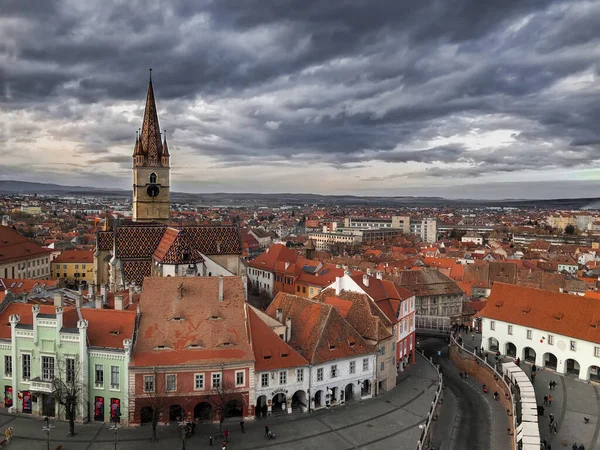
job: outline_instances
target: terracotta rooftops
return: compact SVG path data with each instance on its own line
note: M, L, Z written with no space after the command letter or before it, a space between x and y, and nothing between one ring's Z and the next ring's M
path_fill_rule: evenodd
M58 263L65 263L63 264L72 263L81 263L85 264L89 263L92 264L94 252L93 251L79 250L65 250L56 258L52 262L53 264Z
M274 318L279 314L286 319L290 317L292 322L291 335L288 344L297 351L312 364L317 364L337 359L376 353L377 348L367 343L358 331L353 328L343 317L337 308L317 301L281 292L276 295L265 313Z
M172 366L182 364L212 364L254 360L246 319L246 309L244 289L241 277L147 277L144 281L140 302L141 316L138 335L132 354L133 366Z
M546 331L591 342L600 343L600 302L596 299L582 296L565 294L495 282L486 306L479 312L479 316Z
M275 244L270 246L268 250L262 253L253 260L248 263L249 267L271 271L275 269L277 262L281 262L283 264L287 262L294 263L297 261L299 255L296 251L288 248L282 244Z
M387 279L394 282L397 287L402 287L414 293L418 297L422 296L445 295L460 295L464 294L460 287L452 280L435 269L423 268L420 270L401 271L392 276L385 275Z
M260 313L250 306L248 309L248 316L251 330L252 342L255 358L255 371L264 371L309 365L308 361L292 348L273 331L260 317Z
M50 280L28 279L18 279L0 278L0 291L8 290L12 293L17 294L30 292L38 287L42 289L48 289L56 287L58 283L58 280Z
M44 255L48 255L50 251L44 248L22 235L17 231L10 227L0 225L0 263L4 263L9 262L29 259L33 257L40 257Z
M133 332L135 327L136 313L132 311L119 311L99 310L87 308L81 308L82 318L88 321L87 336L89 347L123 349L123 340L133 338ZM20 317L20 325L33 325L33 318L32 305L25 303L11 303L0 313L0 339L10 339L10 331L9 316L17 313ZM66 306L63 310L63 328L76 329L79 316L76 308ZM56 307L42 305L39 314L56 315Z

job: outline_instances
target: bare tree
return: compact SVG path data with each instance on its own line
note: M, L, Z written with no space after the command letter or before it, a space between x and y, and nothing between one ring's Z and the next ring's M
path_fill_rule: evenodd
M236 391L234 381L224 380L222 375L220 384L218 388L213 388L207 398L213 409L215 416L218 416L219 420L219 435L222 436L222 426L225 419L231 415L238 404L242 409L242 415L243 413L243 406L245 403L244 399L240 392Z
M152 428L152 441L158 441L157 436L157 427L161 414L165 412L168 402L167 394L166 377L164 373L159 373L155 371L153 375L152 386L147 386L145 378L142 381L144 394L143 396L144 400L143 404L150 409L150 416Z
M77 417L78 408L79 406L81 411L87 410L87 386L83 380L87 380L87 374L82 373L82 367L79 361L73 358L63 358L56 359L55 373L52 382L52 395L54 399L64 410L66 419L69 423L69 436L75 436L75 421Z

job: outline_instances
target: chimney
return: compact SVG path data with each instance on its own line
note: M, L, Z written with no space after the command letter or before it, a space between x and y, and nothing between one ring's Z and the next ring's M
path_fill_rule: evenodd
M242 283L243 284L244 296L246 303L248 300L248 283L246 274L245 273L241 275Z
M75 303L76 308L82 308L83 304L83 295L80 293L79 292L76 296Z
M103 298L101 294L97 294L96 296L95 294L95 308L98 309L103 309Z
M368 273L366 274L370 276L372 275L372 271L371 268L367 268L366 273Z
M120 311L124 310L124 295L120 294L114 296L114 309Z
M364 276L363 274L363 283L367 288L369 285L369 276L365 274Z
M280 322L281 323L283 322L282 317L282 309L277 309L276 312L276 320Z
M133 305L134 299L135 290L133 285L130 285L129 288L129 302L130 306L132 303Z
M63 294L61 293L55 293L54 296L54 306L57 307L61 307L61 309L64 305L64 301Z
M382 273L381 271L377 271L376 276L376 277L378 280L382 280Z
M291 321L292 323L291 317L287 317L286 322L286 327L285 342L289 342L289 341L291 338Z
M285 270L287 270L290 265L290 261L286 261L285 264Z
M223 302L224 294L223 280L223 276L221 274L219 277L219 285L218 300L219 302Z
M341 277L336 277L335 284L335 289L336 295L339 295L341 291Z

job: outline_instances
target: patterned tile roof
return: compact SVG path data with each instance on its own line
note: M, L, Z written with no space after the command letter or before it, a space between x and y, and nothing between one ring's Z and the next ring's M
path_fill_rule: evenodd
M145 225L139 226L121 226L116 228L116 253L118 258L151 258L154 252L161 240L167 227L164 225Z
M187 238L187 228L177 229L169 227L165 232L156 250L153 255L153 259L164 264L189 264L202 263L204 259L199 251L193 248L190 244Z
M152 260L135 260L133 261L123 261L122 264L125 279L127 283L135 282L138 286L142 284L145 277L149 277L151 274L152 264Z
M98 231L96 240L97 244L97 250L102 251L108 251L112 250L113 246L113 231Z
M162 146L160 129L152 82L150 78L142 127L139 143L139 150L145 157L145 165L152 166L161 166Z

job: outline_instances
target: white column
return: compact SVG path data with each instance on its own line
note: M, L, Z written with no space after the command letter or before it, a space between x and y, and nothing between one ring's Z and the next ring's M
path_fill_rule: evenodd
M11 343L12 371L13 404L14 412L18 414L18 387L17 383L18 377L18 369L20 365L17 357L16 334L16 327L20 320L20 316L16 314L12 314L9 318L9 321L11 325Z
M82 419L84 421L88 420L87 413L88 408L84 408L84 404L89 403L89 368L88 370L89 362L89 356L87 346L87 334L88 320L79 320L77 324L79 332L79 362L80 382L82 387L81 392L81 400L79 406L79 415Z
M121 421L125 420L128 424L129 422L129 367L132 343L131 339L124 339L123 344L125 350L124 367L123 366L124 374L124 390L123 401L121 404ZM125 411L123 411L123 407L125 407Z

